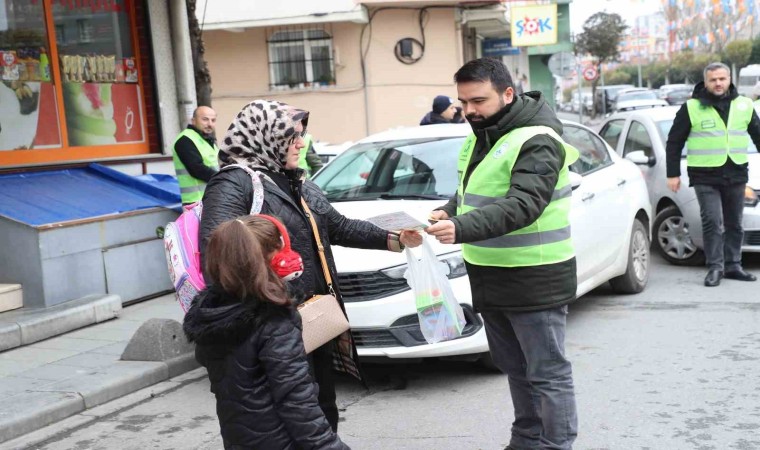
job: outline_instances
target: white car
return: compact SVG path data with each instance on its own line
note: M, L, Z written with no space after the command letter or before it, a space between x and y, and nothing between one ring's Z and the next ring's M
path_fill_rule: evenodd
M614 111L624 111L657 107L668 106L669 104L664 100L659 99L656 92L652 90L643 88L631 88L633 89L620 90L617 94L614 106Z
M635 111L616 113L605 122L599 134L622 156L638 164L646 180L652 205L656 215L653 228L653 240L656 247L670 263L682 265L704 265L702 229L699 207L694 189L689 187L684 146L681 162L681 189L676 193L669 190L666 183L666 162L665 149L668 135L680 105L643 111ZM754 144L750 144L749 163L749 180L745 193L745 202L743 214L744 241L741 249L745 252L760 252L760 207L757 200L760 195L760 157L755 150Z
M577 259L579 296L608 281L616 291L623 293L641 292L647 284L649 268L650 205L643 177L636 165L619 157L595 132L581 125L565 122L563 138L580 150L581 158L572 165L571 182L573 186L571 224ZM443 204L456 193L457 185L457 158L464 140L471 130L468 124L456 125L434 125L390 130L363 139L339 156L315 176L313 181L321 187L335 208L348 217L364 219L386 213L403 211L424 223L431 210ZM405 279L406 255L389 252L364 250L334 246L333 250L339 275L339 282L360 356L364 358L384 358L466 357L474 359L487 355L488 346L481 318L473 311L470 287L459 245L442 245L432 238L427 238L444 266L457 300L463 307L467 321L462 338L428 345L420 331L414 299Z

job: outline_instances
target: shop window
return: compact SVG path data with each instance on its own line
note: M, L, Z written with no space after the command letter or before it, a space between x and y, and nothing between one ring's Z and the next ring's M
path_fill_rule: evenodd
M335 83L333 58L332 53L332 36L324 30L318 29L288 30L274 31L267 40L268 45L270 76L270 88L276 89L289 88L311 88L331 85Z
M61 137L57 109L57 96L50 68L50 53L42 3L28 0L0 0L0 151L25 150L36 148L61 147Z
M143 108L141 97L137 59L134 51L129 12L124 0L111 0L100 2L52 2L51 6L58 52L58 63L63 90L63 99L68 139L68 145L73 147L109 145L146 142L143 126Z

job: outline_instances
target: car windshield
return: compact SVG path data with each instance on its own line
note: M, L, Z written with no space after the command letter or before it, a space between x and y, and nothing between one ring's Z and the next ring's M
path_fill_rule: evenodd
M644 100L657 99L657 94L653 91L642 91L640 92L622 93L618 95L617 100L619 102L634 100Z
M312 180L320 187L330 201L349 201L383 199L448 199L455 195L457 187L457 164L459 151L464 141L464 137L410 139L357 144L347 150L324 168Z

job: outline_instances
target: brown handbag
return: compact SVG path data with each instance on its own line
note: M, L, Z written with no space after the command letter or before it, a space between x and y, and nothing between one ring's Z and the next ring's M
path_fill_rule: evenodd
M302 320L302 333L305 350L307 354L350 329L349 323L340 305L336 299L331 277L324 252L324 247L320 238L316 222L305 200L301 197L301 202L303 209L310 221L312 231L317 243L321 264L330 294L322 295L316 295L297 307Z

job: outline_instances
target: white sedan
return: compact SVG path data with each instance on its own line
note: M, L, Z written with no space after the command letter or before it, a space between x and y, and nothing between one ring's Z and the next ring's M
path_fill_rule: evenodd
M647 190L640 170L631 162L621 158L592 130L574 123L565 123L563 138L580 150L580 159L572 165L571 182L573 186L571 224L577 259L579 296L609 281L616 292L635 293L644 289L648 280L650 257L649 252L651 213ZM446 202L456 193L458 152L470 130L469 124L456 125L435 125L391 130L365 138L341 154L314 177L313 181L321 187L335 208L348 217L364 219L386 213L403 211L424 223L430 211ZM467 323L461 338L429 345L421 334L413 296L404 277L406 259L403 254L338 247L333 247L341 289L360 356L364 358L468 357L474 359L487 355L488 347L482 320L472 307L470 287L459 245L442 245L432 238L428 238L444 266L457 300L463 307Z

